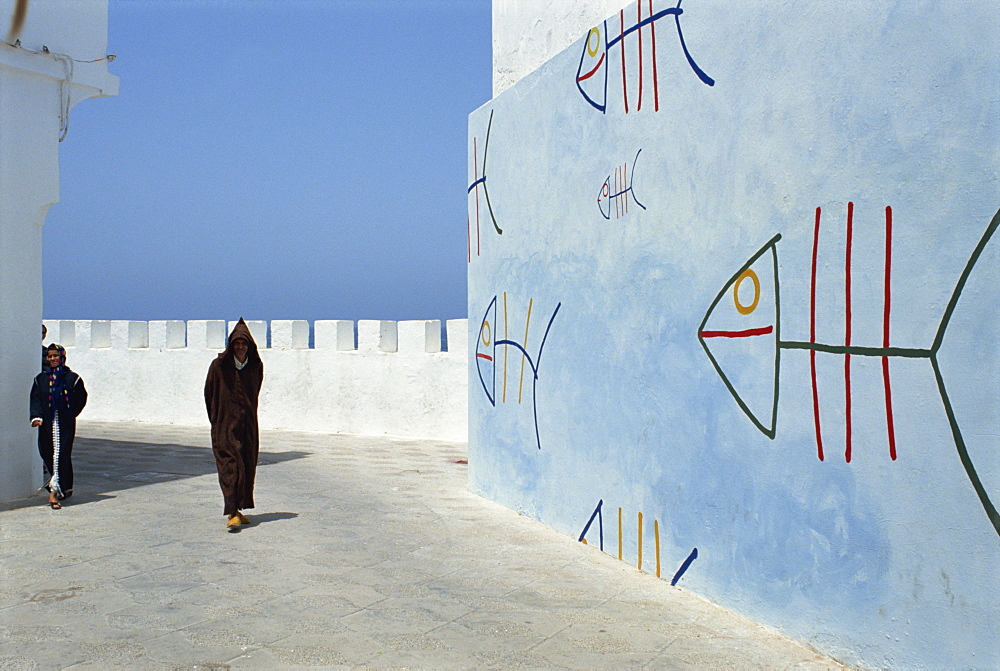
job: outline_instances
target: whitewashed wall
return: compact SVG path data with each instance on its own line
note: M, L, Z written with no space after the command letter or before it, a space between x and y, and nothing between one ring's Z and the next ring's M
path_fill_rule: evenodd
M578 39L580 35L621 7L621 0L492 0L493 91L494 97Z
M270 321L270 348L266 348L269 324L262 321L248 321L266 369L258 416L262 427L370 435L383 434L464 442L467 438L466 320L450 320L446 324L448 351L442 351L440 321L358 321L356 349L353 321L315 321L315 347L309 347L310 331L308 321ZM81 419L109 420L208 426L203 394L204 383L209 364L225 346L225 340L234 323L221 321L99 321L45 320L51 341L67 347L67 364L84 378L91 398Z
M60 139L65 136L72 106L85 99L118 94L118 79L107 72L107 1L69 2L62 0L31 0L19 43L0 42L0 335L0 501L19 499L33 493L42 481L42 468L35 444L36 433L28 423L28 393L32 376L38 372L42 313L42 226L49 208L59 200L58 149ZM14 0L0 0L0 40L8 39Z
M996 42L1000 2L754 2L640 0L624 3L580 31L577 41L470 115L468 148L470 384L470 486L473 490L850 663L875 668L1000 668L1000 449L1000 317L996 279L1000 274L1000 72Z

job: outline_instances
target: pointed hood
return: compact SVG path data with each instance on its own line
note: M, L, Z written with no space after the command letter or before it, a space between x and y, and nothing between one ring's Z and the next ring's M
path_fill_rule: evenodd
M247 363L252 364L260 363L260 359L257 346L249 328L242 317L241 317L228 337L226 350L219 356L231 361L234 356L232 345L233 341L240 338L244 339L248 342Z

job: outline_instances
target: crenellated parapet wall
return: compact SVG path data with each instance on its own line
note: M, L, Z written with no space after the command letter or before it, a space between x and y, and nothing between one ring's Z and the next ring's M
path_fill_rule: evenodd
M248 321L265 366L265 380L261 394L259 416L262 428L292 428L300 430L373 435L379 434L461 441L467 440L467 320L448 320L445 325L447 349L443 349L441 321L316 320L312 325L306 320ZM216 320L167 321L45 320L49 342L57 342L67 348L67 364L83 376L91 397L81 419L208 425L203 395L204 380L210 363L225 347L226 338L235 322Z

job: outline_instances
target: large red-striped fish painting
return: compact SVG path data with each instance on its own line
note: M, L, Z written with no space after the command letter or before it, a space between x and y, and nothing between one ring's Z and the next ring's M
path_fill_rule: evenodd
M778 411L778 387L782 350L803 350L809 357L815 441L818 459L824 461L823 418L817 381L817 357L832 355L842 359L844 387L844 461L852 460L852 432L851 363L855 357L872 357L880 359L886 422L886 438L890 460L897 460L897 449L892 401L891 362L900 358L927 359L939 392L960 461L994 529L1000 535L1000 518L988 487L982 482L961 430L960 423L946 385L947 371L943 370L939 354L946 342L946 334L965 287L1000 224L1000 211L995 214L968 260L947 303L932 342L923 348L893 346L890 337L892 208L885 207L885 247L882 338L880 343L857 343L852 338L851 262L854 219L854 203L847 203L844 278L845 305L843 342L822 342L817 338L816 295L819 241L822 216L821 207L815 210L810 283L809 338L806 342L782 339L777 247L782 235L775 235L730 277L709 307L698 329L697 337L727 389L754 426L770 438L775 439ZM996 356L996 349L987 349L978 356ZM996 454L996 445L986 452Z

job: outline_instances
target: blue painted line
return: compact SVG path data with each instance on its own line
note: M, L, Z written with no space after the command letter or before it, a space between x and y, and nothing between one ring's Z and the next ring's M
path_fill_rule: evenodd
M652 23L666 15L673 15L678 16L684 12L678 7L663 10L647 18L625 30L622 34L607 43L608 48L612 47L622 40L627 35L640 29L640 28Z
M513 346L525 356L532 371L532 399L536 438L536 443L539 450L541 449L538 425L536 388L538 379L538 368L540 364L540 359L553 321L561 306L561 301L557 305L549 321L540 345L538 350L537 359L533 361L531 356L521 344L509 339L495 340L495 347L502 345L506 345Z
M602 513L603 499L600 499L594 511L588 521L579 537L578 541L582 542L589 530L596 517L599 523L600 537L600 550L603 551L603 517Z
M518 350L525 356L532 371L533 375L537 377L537 370L531 356L519 342L507 339L503 339L495 341L495 346L498 347L502 345L507 345L515 347Z
M695 62L686 45L680 25L679 19L679 15L675 15L675 19L678 35L682 48L684 54L689 64L692 69L703 83L709 86L714 86L715 80L706 74Z
M493 369L492 381L493 392L488 388L482 374L482 371L477 358L476 359L477 370L484 390L492 406L496 407L495 394L495 379L496 373L494 362ZM483 326L486 322L491 310L493 310L498 298L495 295L484 315L479 334L479 340L481 343ZM496 343L494 343L493 351L495 362ZM476 350L478 354L478 341Z
M698 557L698 552L697 548L694 548L691 553L682 564L671 580L671 586L676 586L677 583L690 566L693 561Z

